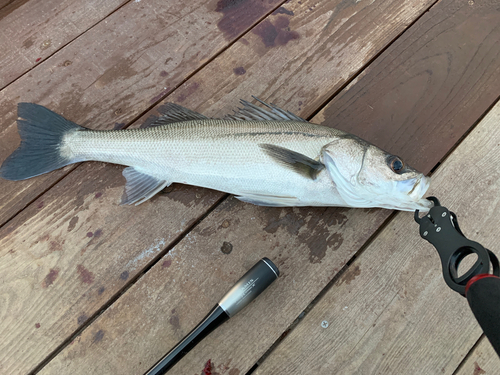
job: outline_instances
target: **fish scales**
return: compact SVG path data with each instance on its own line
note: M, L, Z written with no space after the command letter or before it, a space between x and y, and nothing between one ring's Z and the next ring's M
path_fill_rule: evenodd
M19 103L18 108L18 128L22 141L20 147L5 160L0 170L0 176L12 180L20 180L36 176L72 163L92 160L125 165L123 173L126 179L125 193L122 203L139 205L170 184L176 182L214 189L234 194L243 201L265 206L320 206L379 207L411 211L415 209L427 211L431 204L422 197L429 186L429 179L405 164L402 160L351 134L335 129L310 123L293 114L254 98L268 108L265 109L242 100L244 107L223 119L211 119L193 111L171 103L164 106L165 113L150 128L118 130L91 130L77 125L44 107L31 103Z
M171 182L186 183L240 195L250 192L254 194L265 194L271 185L275 194L282 196L294 196L302 190L302 195L311 194L316 190L314 182L277 163L260 148L258 144L275 144L303 154L313 159L318 159L321 148L344 132L308 123L267 121L263 122L247 122L212 119L214 120L190 121L148 128L116 131L75 131L64 138L61 148L71 157L81 160L93 160L133 166L150 175ZM339 196L329 204L343 204ZM310 205L312 200L303 198L304 205ZM335 186L329 180L330 192Z

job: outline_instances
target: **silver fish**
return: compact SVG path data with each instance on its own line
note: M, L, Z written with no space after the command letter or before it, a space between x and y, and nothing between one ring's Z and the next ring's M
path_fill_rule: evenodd
M318 206L377 207L410 211L418 209L425 212L432 204L423 197L429 186L430 179L407 165L402 160L355 136L342 131L310 123L299 117L274 105L269 105L255 98L267 108L262 108L242 100L243 108L222 119L212 119L170 102L164 107L164 115L148 128L119 130L92 130L82 127L39 105L31 103L18 103L18 129L22 144L4 161L0 171L0 176L9 180L22 180L55 170L69 164L91 160L126 165L123 174L126 179L125 193L122 199L122 204L140 204L174 182L209 188L233 194L242 201L265 206Z

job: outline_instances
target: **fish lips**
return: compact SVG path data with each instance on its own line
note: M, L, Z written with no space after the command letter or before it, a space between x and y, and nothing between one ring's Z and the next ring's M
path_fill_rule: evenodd
M432 202L424 198L423 197L429 188L430 186L430 178L422 175L418 178L413 178L406 180L401 181L397 181L395 188L398 193L408 195L413 202L410 203L405 207L407 211L414 210L421 210L422 212L426 212L433 206Z

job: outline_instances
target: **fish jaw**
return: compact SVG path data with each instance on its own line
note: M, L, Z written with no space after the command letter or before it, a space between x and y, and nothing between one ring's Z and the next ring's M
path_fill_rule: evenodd
M411 211L418 210L422 212L428 212L433 205L433 203L427 199L423 198L423 197L429 188L431 179L423 175L422 176L401 181L397 181L395 184L395 195L400 195L404 197L403 199L409 196L409 201L406 206L407 207L400 209L406 211ZM405 207L404 203L402 207Z

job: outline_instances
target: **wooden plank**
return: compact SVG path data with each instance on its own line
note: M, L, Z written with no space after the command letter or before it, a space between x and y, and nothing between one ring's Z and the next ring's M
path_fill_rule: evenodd
M63 372L86 374L110 373L129 374L143 373L195 326L241 275L261 257L268 256L274 259L282 274L281 278L252 304L209 337L171 371L175 374L200 373L209 357L218 366L227 366L235 374L244 374L287 325L285 317L295 316L297 306L306 303L300 296L314 295L336 270L326 269L324 258L334 258L336 266L341 267L368 237L369 233L358 231L356 223L367 218L378 224L388 213L383 211L345 210L329 210L328 214L322 214L323 209L294 209L278 210L270 208L257 210L232 198L225 202L161 260L122 297L41 371L41 374L55 374ZM103 339L95 341L99 331ZM297 217L305 218L297 223Z
M284 276L273 288L277 290L254 310L245 311L212 335L185 358L172 372L177 373L200 372L208 359L212 359L218 369L235 373L245 373L321 290L330 281L369 234L373 234L388 215L387 211L338 210L332 209L291 209L279 210L254 207L229 200L215 210L185 239L175 248L173 253L166 256L120 300L101 316L43 369L44 374L58 373L63 369L70 372L95 373L102 372L137 373L148 368L196 324L239 275L261 256L269 256L279 264ZM248 44L237 43L201 72L193 77L193 82L201 82L196 94L205 95L208 87L214 89L212 101L219 103L229 103L250 87L259 92L259 84L267 91L267 80L243 81L235 88L228 83L232 68L243 66L248 77L252 64L243 65L243 57L252 56L250 47L260 45L253 41L254 36L250 34L244 37ZM426 35L439 39L439 25L449 26L456 11L444 15L441 9L440 18L429 12L437 24L420 27L420 38ZM429 133L425 140L421 138L406 147L401 156L408 157L429 145L437 149L440 143ZM288 98L289 84L275 91L283 102L297 103ZM397 142L396 134L389 131L385 135L389 141ZM280 56L267 51L269 61L276 61ZM221 254L221 248L230 248L234 249L229 255ZM429 170L440 159L436 159L423 166ZM98 332L103 338L97 346L94 341ZM439 98L446 102L447 98L445 87ZM301 109L306 113L311 110L306 102ZM303 51L314 43L299 44ZM163 265L169 270L167 275L160 273ZM292 2L289 9L298 17ZM448 126L445 120L435 126ZM353 103L352 111L358 110L357 103ZM278 53L286 55L286 49L280 49ZM209 115L218 115L217 111L209 111ZM456 74L454 79L461 80L461 74ZM422 106L421 113L426 114L426 107ZM277 83L287 82L286 76ZM192 101L201 100L194 95ZM169 278L166 284L161 277ZM430 65L430 69L439 67ZM168 291L163 287L169 285Z
M72 0L61 1L57 0L48 1L17 1L0 10L0 47L2 51L0 58L0 89L4 87L11 82L79 36L129 0L115 0L103 2L96 0L83 2Z
M232 7L222 0L218 9L215 3L202 0L188 2L152 0L130 2L46 61L38 65L30 72L0 92L0 159L4 160L18 145L19 139L15 123L17 103L24 101L42 104L78 123L96 128L106 128L121 127L133 120L181 83L234 40L250 26L279 4L281 0L273 0L262 3L258 0L245 0ZM0 201L3 207L0 213L0 223L3 223L28 204L73 168L68 169L20 182L0 181Z
M500 366L500 358L494 350L487 338L483 336L480 340L478 346L474 348L466 360L454 375L477 375L496 374Z
M2 229L1 240L6 247L2 247L3 290L10 303L0 304L2 317L3 349L0 358L0 372L23 373L31 370L100 308L184 230L194 223L222 194L185 186L180 192L175 188L169 193L164 206L159 203L159 198L143 207L117 208L123 185L121 168L94 163L83 166L42 196ZM158 77L179 81L202 63L197 59L210 54L199 49L207 48L215 53L211 43L227 44L225 32L214 30L198 31L184 39L180 37L146 50L136 41L137 53L157 52L166 45L177 48L176 43L184 42L184 56L175 56L176 63L186 63L172 72L183 73L174 78L158 72ZM178 3L169 5L184 8L176 11L187 20L177 21L177 26L192 29L189 17L199 18L203 8L195 11ZM137 107L152 105L146 89L136 97ZM125 7L118 12L120 19L130 13L133 22L138 9ZM240 13L246 8L239 8L239 12L233 13L239 23L250 15L253 20L258 13ZM225 16L213 11L206 19L223 20ZM175 92L187 98L192 92L189 87ZM108 82L117 92L111 100L119 100L121 94L114 83ZM6 95L16 89L17 82L1 92ZM164 16L170 11L156 6L158 16ZM84 77L80 76L80 81L73 78L73 85L85 85ZM65 104L77 102L81 98L73 96ZM242 25L235 25L233 32L243 32ZM92 113L80 112L81 121ZM48 95L46 100L60 96L62 91L57 94ZM151 70L164 68L163 61ZM165 25L166 33L176 27ZM101 79L111 76L101 71ZM213 37L214 41L205 41L206 36ZM258 8L262 11L273 5ZM109 47L113 44L111 40L104 47ZM17 318L20 314L24 317L20 322ZM134 117L133 112L123 116ZM106 107L106 102L96 104ZM8 137L1 140L8 144ZM128 34L117 38L129 38ZM8 131L16 131L13 125ZM190 55L197 51L199 56ZM204 44L197 44L201 38ZM61 54L68 53L66 48ZM130 47L126 53L133 51ZM67 48L73 50L73 45Z
M120 290L123 284L115 284L117 276L127 271L130 279L134 274L128 270L127 263L137 256L136 250L127 248L125 252L119 245L110 243L116 238L117 228L121 226L128 228L127 222L132 214L136 227L134 233L144 232L145 238L162 238L164 232L176 232L184 224L175 222L165 228L149 228L151 217L158 217L158 213L152 214L148 211L131 211L118 218L115 205L119 194L113 190L109 194L110 203L102 212L98 200L94 199L96 190L81 193L88 205L79 205L76 209L69 204L61 205L57 199L58 194L63 194L64 189L58 188L47 200L41 197L44 206L37 220L33 219L38 201L33 204L7 227L12 232L22 224L25 238L37 238L36 228L32 233L23 223L36 221L41 227L48 225L54 233L64 232L65 225L69 227L72 217L77 216L81 210L86 222L100 224L84 229L94 233L99 228L101 242L111 248L82 265L93 274L95 287L91 285L86 290L80 289L78 293L72 293L70 284L76 279L80 280L83 269L78 270L66 257L72 258L87 247L88 239L84 231L74 239L70 250L65 250L58 261L61 265L72 264L72 267L60 266L56 282L52 282L51 290L59 296L58 300L47 297L51 304L45 302L41 288L54 277L54 264L42 256L37 265L42 271L25 280L29 288L33 288L32 299L39 298L43 303L37 314L27 314L21 325L16 327L16 343L7 342L7 345L23 345L24 353L38 350L42 342L48 348L57 341L56 335L61 342L74 327L74 321L78 322L80 311L84 311L87 317L92 315L103 302L95 301L96 295L93 288L103 285L109 285L109 295ZM300 86L305 80L305 75L316 66L317 60L310 58L315 52L336 41L349 51L355 50L346 46L351 38L341 28L337 28L333 35L324 33L316 27L318 19L325 23L325 9L329 15L338 5L331 2L326 2L317 7L316 20L311 14L307 4L289 4L288 12L292 11L296 16L291 16L289 26L293 30L300 30L302 36L298 39L292 39L285 45L279 45L274 48L263 48L261 32L247 34L245 38L227 51L223 56L212 63L174 93L173 99L182 104L209 115L215 115L219 104L233 102L239 97L247 97L250 86L255 94L268 90L282 96L290 95L290 87L277 80L273 84L263 81L258 69L269 68L276 77L283 72L281 64L273 63L286 56L296 56L298 51L303 51L301 58L300 71L293 69L288 70L288 84ZM400 18L401 14L411 17L418 17L418 9L423 10L426 2L420 3L421 8L411 8L411 12L401 12L399 2L393 2L399 28L394 28L395 22L387 22L387 29L377 27L377 34L381 40L375 45L374 33L363 34L386 9L370 4L353 4L349 7L342 7L342 16L351 14L352 22L360 25L360 35L355 42L360 43L363 39L371 41L374 54L384 47L381 41L390 40L390 35L395 36L411 21L407 18ZM332 90L337 89L343 82L337 75L339 68L333 65L335 77L318 87L311 83L307 86L318 102L322 102ZM50 329L58 331L50 336L51 341L46 345L44 336L26 343L18 339L37 327L37 323ZM95 179L102 182L103 186L116 186L124 184L117 174L109 176L106 169L102 172L97 171ZM366 55L364 61L359 61L359 56L345 56L346 61L357 63L346 65L344 76L348 77L355 73L356 69L371 59L373 55ZM90 166L69 177L74 183L89 174ZM107 254L114 251L125 253L123 262L116 262L108 258ZM303 106L303 112L298 113L312 112L318 107L312 102ZM17 286L10 294L19 296L26 292L25 286ZM313 262L319 261L325 255L321 251L309 255ZM27 258L17 263L28 269L34 265L32 260ZM145 253L142 264L149 262L159 253ZM268 19L273 24L280 24L281 11ZM329 74L332 65L319 65L323 70L322 79ZM6 233L6 237L17 244L25 239ZM103 221L99 215L116 216L112 221ZM324 60L335 56L338 50L331 50L332 56L323 55ZM47 319L41 323L35 320L41 315ZM247 73L240 75L241 70L233 70L243 66ZM134 234L120 231L126 237L124 241ZM186 200L186 204L197 205L196 201ZM46 247L36 247L43 255ZM163 212L170 212L168 206L162 206ZM156 207L157 199L147 204ZM333 225L334 221L324 223L326 227ZM9 274L8 279L15 279L15 275ZM325 242L330 235L324 232ZM389 212L382 212L378 214L387 216ZM69 303L72 307L71 311L66 310ZM207 199L204 193L199 199ZM265 58L266 62L256 62ZM111 237L104 238L108 232ZM85 298L81 298L81 293L85 294ZM363 18L357 17L362 12ZM185 186L179 189L184 192ZM348 23L344 27L353 26ZM81 317L80 322L86 319ZM334 235L331 241L335 241Z
M428 142L424 141L420 149L405 159L410 165L427 173L434 166L431 160L441 159L469 128L498 98L500 81L500 48L498 43L500 32L500 14L495 0L482 3L457 0L453 1L440 1L386 51L369 66L350 88L339 95L317 116L323 124L352 132L396 154L404 155L406 149L416 142L434 137L434 141ZM385 135L387 131L394 132L396 139L388 139ZM352 110L354 104L357 110Z
M0 373L11 374L20 374L29 372L52 351L85 322L156 257L200 216L220 198L220 193L204 191L200 188L180 189L175 188L165 196L138 207L119 207L118 203L122 194L121 167L95 163L83 166L37 200L6 226L0 230L2 287L0 308L2 339L0 358Z
M257 370L256 374L351 373L384 374L452 374L479 338L481 331L465 299L447 287L442 277L440 261L433 247L419 237L417 225L410 214L399 214L349 268L302 321L271 354ZM498 147L500 140L500 102L452 154L433 176L434 182L431 194L438 196L443 204L457 213L461 227L467 235L494 250L499 238L497 229L500 223L497 213L500 206L498 191L500 187L500 151ZM326 329L320 325L324 321L330 323Z

